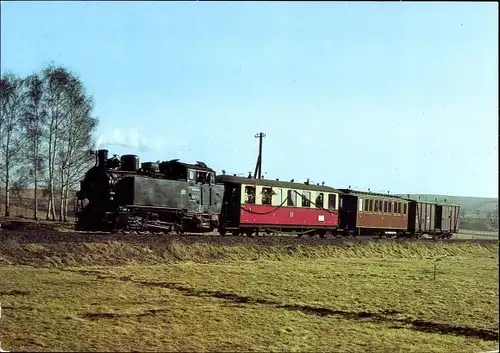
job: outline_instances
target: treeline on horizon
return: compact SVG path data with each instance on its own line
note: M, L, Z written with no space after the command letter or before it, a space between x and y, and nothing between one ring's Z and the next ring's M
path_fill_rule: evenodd
M7 217L11 215L11 194L18 195L28 188L33 189L34 193L32 203L34 219L39 219L39 201L43 199L48 205L46 215L47 220L68 221L68 204L72 202L74 197L71 190L75 190L83 175L93 163L94 157L88 153L95 146L93 137L98 125L98 119L93 116L94 100L87 92L81 79L68 68L52 64L26 77L22 77L12 72L2 73L0 84L1 111L0 118L0 180L3 214Z

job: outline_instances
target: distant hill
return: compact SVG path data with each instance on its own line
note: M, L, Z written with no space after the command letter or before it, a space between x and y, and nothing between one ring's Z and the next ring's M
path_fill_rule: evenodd
M490 213L498 213L498 198L469 197L427 194L410 194L410 198L414 199L418 199L426 201L432 201L436 199L440 202L447 202L460 205L463 211L463 216L472 218L485 217ZM407 194L400 194L399 196L407 197Z

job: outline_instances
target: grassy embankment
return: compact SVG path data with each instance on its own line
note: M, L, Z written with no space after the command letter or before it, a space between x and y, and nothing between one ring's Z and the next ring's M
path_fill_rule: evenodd
M494 338L498 334L497 245L455 244L379 244L312 246L276 246L272 248L249 244L225 246L209 244L186 244L167 242L151 244L99 243L20 244L13 240L0 242L0 299L3 309L0 325L0 340L5 350L221 351L333 351L476 352L498 348ZM433 265L438 258L435 281Z

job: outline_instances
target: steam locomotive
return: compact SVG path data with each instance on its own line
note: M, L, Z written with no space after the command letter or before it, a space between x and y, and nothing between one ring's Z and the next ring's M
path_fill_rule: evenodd
M142 231L189 233L211 232L217 229L221 236L229 232L233 235L268 233L288 233L325 236L332 235L386 235L402 237L418 237L424 234L447 239L459 231L460 206L444 203L420 201L393 195L334 188L324 185L273 180L225 175L218 175L204 163L188 164L176 159L159 163L147 162L140 165L138 155L128 155L108 157L108 150L100 150L96 153L96 165L89 170L82 181L77 196L77 229L91 231Z
M121 230L125 231L186 232L210 232L218 227L218 216L221 210L224 186L215 184L215 172L202 162L194 164L183 163L176 159L159 163L149 162L139 164L139 157L135 155L127 155L108 157L108 150L100 150L92 153L96 155L96 165L87 171L82 181L77 195L76 215L77 221L76 230L99 231L112 231Z

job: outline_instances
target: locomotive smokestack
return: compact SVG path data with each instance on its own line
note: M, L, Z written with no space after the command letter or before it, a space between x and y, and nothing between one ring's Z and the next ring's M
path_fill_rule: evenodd
M100 149L102 150L98 150L98 166L102 167L106 165L106 162L108 158L108 150L104 149Z

